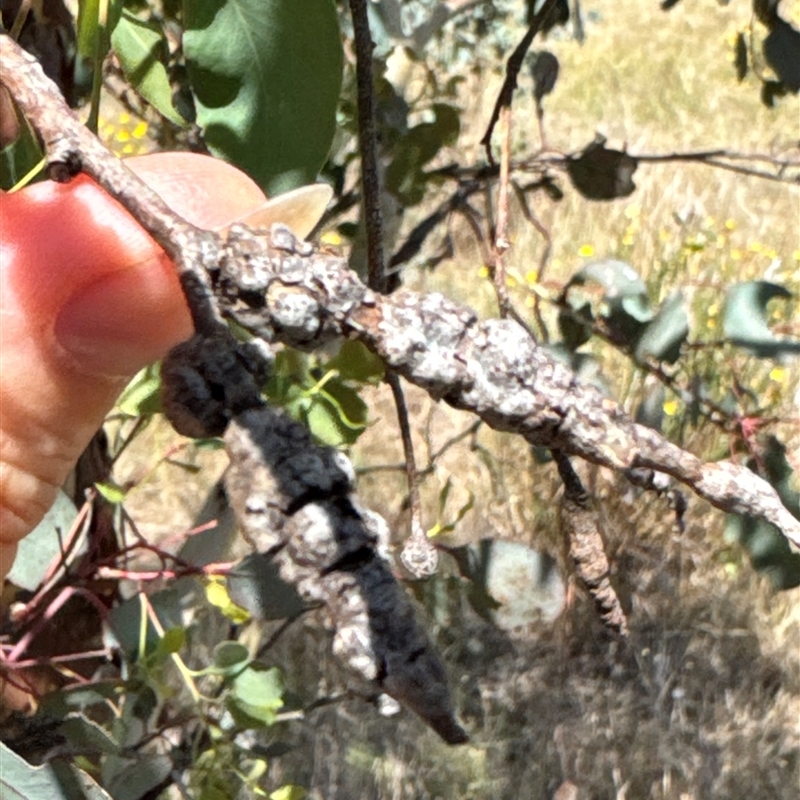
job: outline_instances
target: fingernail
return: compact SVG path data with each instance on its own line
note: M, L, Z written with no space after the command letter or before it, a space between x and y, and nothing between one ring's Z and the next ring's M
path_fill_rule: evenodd
M54 328L57 341L77 363L78 368L86 372L116 377L131 375L147 364L160 358L174 345L191 335L191 325L176 281L173 276L158 270L129 268L109 275L83 288L65 304L59 313Z

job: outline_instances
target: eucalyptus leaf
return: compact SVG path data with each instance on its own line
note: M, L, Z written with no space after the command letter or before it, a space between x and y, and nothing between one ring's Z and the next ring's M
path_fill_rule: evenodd
M609 200L630 196L636 187L632 177L639 165L637 159L622 151L605 148L605 138L598 135L594 141L587 146L579 156L568 159L566 166L568 174L575 188L586 198L592 200Z
M617 344L632 347L636 345L646 326L654 317L643 280L629 264L615 259L597 259L588 263L572 277L562 293L562 302L577 310L572 314L564 308L559 317L559 325L566 344L573 348L583 343L592 328L581 322L580 317L586 318L588 324L596 318L603 320L607 333ZM591 288L594 283L604 290L600 297Z
M638 406L635 415L635 420L637 424L644 425L656 431L662 431L664 415L664 403L666 396L666 390L662 383L658 382L653 384L648 392Z
M71 713L63 722L60 729L61 733L74 749L82 752L102 754L116 754L120 752L120 746L111 736L107 730L83 715L78 713Z
M635 356L638 361L643 362L650 358L671 364L675 363L680 357L681 347L688 337L689 325L682 291L677 291L667 298L658 311L654 319L647 325L638 342L635 349Z
M125 76L137 92L165 117L177 125L185 126L186 122L176 110L172 101L172 89L165 65L168 55L166 38L160 26L140 20L127 10L123 10L120 18L111 35L112 47L118 58Z
M446 104L435 104L432 109L434 117L432 121L421 123L411 128L397 143L392 153L392 158L385 175L386 188L402 203L407 206L414 206L425 197L428 177L424 171L425 165L436 156L442 147L453 144L457 139L460 127L459 112L453 107Z
M148 754L139 757L115 774L108 787L113 793L114 800L139 800L149 793L165 781L174 767L172 759L168 755Z
M35 767L28 763L0 741L0 797L5 800L112 800L111 796L98 786L88 774L63 762Z
M60 556L63 538L59 539L59 530L62 538L70 531L78 513L73 503L63 490L59 488L55 501L42 520L30 534L21 540L13 566L7 577L10 582L29 591L35 591L44 580L50 565Z
M774 22L770 31L763 43L763 52L766 59L777 75L782 85L792 93L800 93L800 33L788 23L778 17Z
M556 56L548 51L542 51L537 54L531 65L531 72L534 84L534 97L537 101L541 101L544 97L552 92L558 77L559 71L559 62Z
M382 359L373 353L360 342L355 340L347 340L342 345L337 355L325 364L325 370L336 370L342 379L374 384L382 381L385 371L385 365Z
M159 365L155 364L144 368L138 372L125 388L117 401L117 408L124 414L134 417L153 414L161 411L160 396L160 390L161 382Z
M783 286L766 281L752 281L732 285L727 291L723 322L723 328L725 335L732 344L748 349L757 357L766 358L774 357L784 353L800 353L800 341L782 340L775 337L768 324L767 313L767 303L774 298L791 298L791 293Z
M304 603L294 587L281 579L277 566L269 554L260 553L246 557L227 574L227 584L230 597L237 605L245 609L258 619L274 620L294 617L304 609Z
M215 647L214 652L213 671L216 673L231 676L241 672L247 666L250 661L250 657L248 649L239 642L231 641L222 641Z
M183 49L197 109L197 121L212 152L244 169L270 197L313 182L328 153L335 130L335 117L341 84L343 56L335 6L332 0L184 0L184 24Z
M727 540L737 542L745 548L755 569L766 574L776 590L783 590L800 586L800 554L793 550L785 537L775 526L749 516L729 515L726 520L724 535ZM787 447L776 437L771 435L758 442L758 459L753 458L748 465L762 474L775 489L785 507L800 520L800 493L794 487L794 473L787 456Z
M15 140L4 147L0 151L0 190L6 191L15 190L26 184L43 172L45 164L42 149L35 134L24 116L18 113L15 107L14 111L19 125L19 134Z
M287 784L269 794L269 800L304 800L307 796L307 791L303 788L295 785Z
M737 542L747 551L754 569L767 575L773 587L777 590L785 590L800 586L800 554L792 550L787 540L778 528L754 517L741 515L729 515L726 520L724 534L726 541Z
M249 718L267 725L272 724L278 711L283 705L283 695L284 689L282 676L278 668L263 669L255 665L251 665L234 679L229 701Z

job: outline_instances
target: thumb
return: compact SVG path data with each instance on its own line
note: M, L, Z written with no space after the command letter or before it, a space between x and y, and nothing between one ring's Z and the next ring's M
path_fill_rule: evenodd
M134 219L91 180L82 175L67 185L40 183L14 194L0 196L0 347L3 351L0 378L0 578L11 568L16 542L40 521L75 461L103 420L127 380L141 367L163 356L171 347L192 334L191 321L171 262ZM265 198L255 184L235 169L213 159L185 154L161 154L129 161L130 165L162 195L175 211L197 225L220 228L262 203Z

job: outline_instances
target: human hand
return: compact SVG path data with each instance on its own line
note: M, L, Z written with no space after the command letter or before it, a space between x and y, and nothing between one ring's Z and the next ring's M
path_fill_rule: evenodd
M81 175L68 184L39 183L17 193L0 195L0 476L0 581L11 569L18 541L32 530L52 504L57 491L131 376L192 334L191 322L173 266L163 251L121 206L88 178ZM263 205L264 193L247 176L221 161L188 153L165 153L129 159L126 163L187 221L209 229L219 229Z

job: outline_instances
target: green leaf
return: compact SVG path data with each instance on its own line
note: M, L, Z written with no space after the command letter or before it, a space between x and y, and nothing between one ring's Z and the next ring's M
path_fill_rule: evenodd
M79 4L77 42L79 58L93 71L92 82L91 103L87 126L92 132L96 133L99 114L100 97L102 85L102 65L110 49L110 34L114 29L119 20L122 7L122 0L86 0Z
M800 586L800 554L794 551L783 534L774 526L752 517L731 515L727 517L724 535L727 540L739 542L748 552L754 569L766 573L776 591ZM794 473L786 454L787 447L773 435L758 443L758 457L747 465L758 470L776 490L781 501L791 514L800 520L800 493L794 487Z
M287 784L272 792L269 796L270 800L304 800L307 796L307 791L303 788L295 785Z
M770 32L763 42L763 52L766 59L777 75L781 83L790 91L795 94L800 92L800 33L787 22L778 17L773 22Z
M647 325L636 346L635 356L638 361L643 362L650 358L671 364L675 363L680 356L681 347L688 337L689 327L683 294L679 291L674 293L664 302L653 320Z
M168 54L166 38L162 29L159 25L140 20L127 10L123 10L122 15L111 36L112 47L118 58L126 78L140 95L152 105L165 117L177 125L185 126L186 122L173 106L171 87L165 64Z
M184 645L186 638L186 632L185 628L178 626L167 629L158 644L155 653L156 656L163 657L179 652Z
M251 659L248 649L240 643L235 641L222 641L214 648L214 657L213 666L209 669L216 674L232 676L242 672L247 666Z
M34 768L0 741L0 796L5 800L81 800L113 800L87 773L62 762Z
M134 417L153 414L161 411L160 398L160 369L157 363L140 370L128 384L116 402L117 408L124 414Z
M18 113L15 107L14 111L20 127L18 137L0 151L0 189L6 191L19 189L28 184L43 171L45 164L42 151L37 138L25 117Z
M64 538L71 528L78 512L71 500L60 488L54 503L34 531L21 540L13 566L7 577L15 585L32 592L40 586L50 566L60 555L62 546L58 531Z
M767 303L774 298L791 298L791 293L783 286L766 281L752 281L735 284L728 289L723 320L723 328L725 335L732 344L748 349L756 356L762 358L774 357L782 353L800 353L800 341L780 340L776 338L769 327L767 319Z
M125 501L127 493L124 488L112 482L96 482L94 486L101 496L111 504L119 504Z
M313 182L328 153L336 128L336 112L341 84L343 55L335 6L332 0L183 0L185 28L183 47L197 108L197 123L203 128L205 140L211 151L242 168L271 196Z
M363 383L376 384L382 380L385 373L385 365L382 359L376 355L360 342L353 340L347 340L342 345L337 355L325 364L325 370L336 370L343 380L353 380Z
M227 585L230 599L239 606L245 609L258 619L274 620L294 617L304 609L304 603L294 587L281 579L277 566L269 554L260 553L246 557L227 574Z
M386 172L386 187L399 201L408 206L418 204L425 196L427 177L423 168L439 151L442 147L454 143L458 136L460 125L459 113L454 107L444 104L435 104L432 109L434 116L433 121L420 123L409 130L407 134L399 140L393 151L392 160Z
M94 57L97 38L100 34L99 13L101 0L83 0L79 4L77 27L77 48L79 56L86 60Z
M658 382L651 386L648 392L639 404L636 410L635 417L637 424L643 425L657 431L662 431L664 415L664 404L666 396L665 388L662 383Z
M592 331L591 323L594 319L590 302L576 302L573 293L566 297L570 310L560 308L557 321L564 346L570 351L576 350L591 339Z
M246 609L242 608L232 600L225 582L221 579L212 579L206 586L206 597L211 604L220 609L224 616L225 616L236 624L241 624L247 621L250 616Z
M109 789L113 791L114 800L139 800L150 792L165 781L173 768L172 759L166 755L158 755L148 754L139 757L115 774L109 784Z
M91 717L95 718L99 717L98 707L109 710L112 704L108 700L116 702L121 690L121 683L110 681L102 682L98 681L91 684L57 690L46 695L40 706L40 710L43 715L56 719L64 719L72 712L92 709Z
M567 160L567 172L575 188L586 198L592 200L610 200L629 196L636 188L632 177L638 167L637 159L622 151L605 148L605 138L598 135L594 141L588 145L580 155Z
M750 516L730 515L726 518L724 533L725 540L738 543L748 552L753 568L758 571L765 573L776 590L784 590L794 588L800 585L800 553L793 552L786 538L778 528L762 520Z
M573 276L563 292L562 300L578 314L590 321L596 318L602 319L609 335L619 345L634 347L654 313L650 307L645 284L636 271L627 263L613 259L598 259L589 263ZM566 344L574 349L585 341L590 329L564 310L559 315L559 326ZM603 291L599 299L594 285L599 286Z
M439 520L428 532L427 536L432 537L452 532L466 515L473 508L475 501L475 497L472 491L468 492L468 499L459 509L454 519L449 522L444 522L445 512L450 493L452 486L452 480L449 476L439 495Z
M60 732L74 748L80 751L85 751L89 753L110 754L117 754L121 751L119 744L112 738L107 730L81 714L75 713L69 715L61 725Z
M267 725L271 725L275 720L276 714L283 705L283 694L284 688L281 673L277 668L264 669L252 664L234 679L232 690L229 700L242 712L248 717Z

